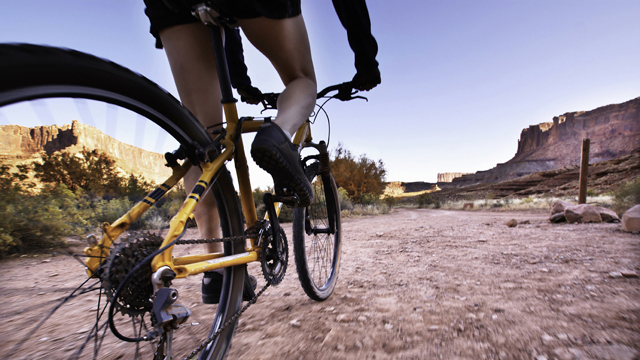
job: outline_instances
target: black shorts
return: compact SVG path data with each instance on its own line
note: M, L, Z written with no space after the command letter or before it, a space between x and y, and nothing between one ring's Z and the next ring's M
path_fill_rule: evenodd
M283 19L297 16L301 14L301 5L300 0L214 0L220 11L226 16L242 19L248 19L260 17L264 17L272 19ZM186 9L181 11L175 12L167 7L163 0L144 0L146 6L145 13L149 19L151 24L150 29L151 34L156 38L156 48L162 49L162 44L159 35L160 31L166 28L200 21L195 17Z

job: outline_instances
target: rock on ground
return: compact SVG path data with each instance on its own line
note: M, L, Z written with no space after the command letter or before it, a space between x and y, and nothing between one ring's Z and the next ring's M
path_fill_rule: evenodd
M564 214L567 222L572 223L583 223L598 222L602 222L602 218L594 206L586 204L582 204L565 207Z
M551 206L550 211L550 215L553 215L559 213L564 213L566 207L573 206L575 205L573 204L559 200L556 200Z
M550 216L549 221L553 223L557 223L566 222L566 219L563 212L559 212L561 213L557 213Z
M600 215L602 219L603 222L611 223L616 222L620 222L620 220L618 216L614 211L604 207L598 206L596 206L596 210Z
M640 205L636 205L623 214L622 223L624 230L629 231L640 231Z

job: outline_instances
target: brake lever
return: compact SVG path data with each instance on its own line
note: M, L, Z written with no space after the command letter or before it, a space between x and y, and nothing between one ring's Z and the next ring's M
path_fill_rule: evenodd
M350 85L350 83L345 83L345 86L341 86L338 90L338 92L334 97L338 99L343 101L347 101L353 99L353 95L357 94L357 90L354 90Z
M338 93L334 97L342 101L347 101L355 99L363 99L368 102L368 98L365 97L360 95L355 96L353 96L359 92L357 90L353 90L349 88L343 88L345 89L340 89Z
M354 89L351 82L347 82L342 84L342 85L338 90L338 92L334 97L342 101L347 101L355 99L363 99L368 102L368 100L366 97L358 95L359 96L353 96L358 93L360 92L356 89Z
M263 100L262 102L261 102L264 108L260 111L261 113L268 110L273 110L278 109L275 107Z
M277 109L277 101L280 94L278 93L263 93L263 98L261 102L264 108L261 112L261 113L267 110L273 110Z

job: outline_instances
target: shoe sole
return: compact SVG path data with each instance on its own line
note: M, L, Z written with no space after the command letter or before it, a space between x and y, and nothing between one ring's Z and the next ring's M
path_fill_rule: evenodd
M255 295L255 290L257 286L257 280L253 276L246 274L249 278L245 278L245 282L243 286L243 301L250 301ZM202 302L205 304L218 304L220 300L221 292L221 288L209 293L202 293ZM220 283L220 287L221 287L222 279L221 277L216 280Z
M259 167L271 174L274 179L274 185L277 189L287 188L293 190L299 198L300 202L298 206L305 207L309 205L311 201L311 190L299 177L296 170L280 153L267 148L258 147L251 150L251 154L253 159Z

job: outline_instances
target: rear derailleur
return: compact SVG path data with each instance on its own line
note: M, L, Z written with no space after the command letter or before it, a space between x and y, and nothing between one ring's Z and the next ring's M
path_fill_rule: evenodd
M178 300L178 290L169 287L172 281L176 276L175 272L168 267L160 267L154 274L152 279L153 285L156 290L152 297L153 307L150 315L152 324L154 328L146 335L145 340L150 340L166 333L169 333L176 329L187 320L192 313L186 306L174 303ZM166 340L170 345L170 336Z

